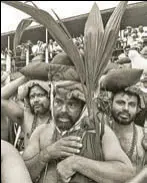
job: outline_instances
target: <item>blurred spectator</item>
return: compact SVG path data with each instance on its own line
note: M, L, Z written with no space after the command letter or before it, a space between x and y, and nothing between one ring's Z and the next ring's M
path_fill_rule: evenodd
M140 25L138 28L138 37L141 38L142 38L142 35L144 31L143 26Z
M37 41L37 45L33 45L32 48L32 52L34 56L34 59L33 57L32 62L36 61L35 62L37 61L40 62L40 61L44 61L44 57L46 45L47 44L43 43L43 41Z
M142 37L143 43L143 47L146 46L147 46L147 31L145 31L144 33L143 31Z
M63 51L59 44L55 41L53 43L53 57L59 53Z
M5 86L6 84L10 82L10 73L6 71L6 60L1 60L1 87Z
M50 38L48 47L49 53L49 57L52 61L53 57L53 40L51 39Z

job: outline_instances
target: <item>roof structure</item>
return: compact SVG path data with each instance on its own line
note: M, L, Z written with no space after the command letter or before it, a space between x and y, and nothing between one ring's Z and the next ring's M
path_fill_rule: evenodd
M121 24L121 30L122 30L128 26L137 27L140 25L147 26L147 2L143 1L145 2L140 2L132 4L129 4L123 16ZM63 19L62 20L70 33L73 37L80 36L78 35L83 34L84 30L84 27L89 13L85 14L84 14ZM36 44L38 40L45 42L45 38L46 32L45 27L41 25L35 25L37 26L28 27L30 28L26 29L22 37L21 42L27 42L25 41L30 40L33 42L32 43ZM15 32L16 31L9 31L11 32L3 33L1 35L1 50L6 48L7 46L7 39L9 35L10 37L10 49L14 48L13 47L13 40ZM111 9L101 10L101 12L104 25L105 26L108 20L114 9L115 8L109 8ZM51 37L49 34L49 38L51 38Z

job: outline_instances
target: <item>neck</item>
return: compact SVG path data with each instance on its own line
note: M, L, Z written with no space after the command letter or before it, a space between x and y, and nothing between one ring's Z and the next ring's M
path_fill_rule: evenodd
M37 117L42 118L46 118L50 117L50 112L48 111L45 113L41 114L37 114Z
M132 124L126 125L120 124L114 121L114 122L113 126L114 124L113 128L114 126L114 131L117 133L121 134L125 134L131 132L132 132L133 128L133 123L135 122L130 123Z

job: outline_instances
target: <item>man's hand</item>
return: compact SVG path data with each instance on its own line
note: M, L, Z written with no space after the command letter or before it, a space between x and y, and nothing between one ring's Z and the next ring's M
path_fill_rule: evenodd
M74 171L74 165L76 161L76 157L79 157L74 155L72 156L71 156L63 160L59 163L58 163L57 167L57 171L61 180L65 183L68 183L73 175L77 172Z
M68 136L70 137L65 137L59 140L53 144L47 147L47 149L49 156L50 159L64 158L65 157L71 156L71 155L80 153L80 149L82 146L82 144L80 142L81 138L80 137L72 136Z

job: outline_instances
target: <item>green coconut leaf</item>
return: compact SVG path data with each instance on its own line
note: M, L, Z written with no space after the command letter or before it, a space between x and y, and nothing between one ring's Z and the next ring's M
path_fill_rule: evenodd
M14 38L13 45L14 53L16 56L16 49L20 42L22 36L25 30L33 21L33 19L32 18L29 18L25 19L21 20L21 21L17 27Z

